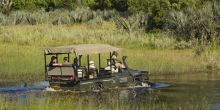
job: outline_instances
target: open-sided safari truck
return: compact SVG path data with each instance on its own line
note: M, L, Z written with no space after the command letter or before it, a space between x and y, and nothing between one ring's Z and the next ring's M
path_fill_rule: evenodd
M116 53L120 51L120 49L109 45L101 44L82 44L80 45L61 46L59 47L45 48L44 52L45 64L45 79L49 82L51 87L62 87L66 86L71 87L76 87L85 90L91 90L97 89L99 90L104 88L127 87L132 87L136 86L143 87L150 87L148 80L149 80L147 71L140 71L129 68L126 63L126 56L123 56L120 62L116 57L117 57ZM66 56L68 63L63 64L59 64L59 62L52 62L58 64L52 65L47 60L48 55L51 58L56 58L56 61L58 61L59 56ZM94 61L90 61L90 56L93 54L97 55L98 62L97 67L94 67ZM101 60L101 53L109 53L109 57ZM87 64L82 66L82 60L85 56ZM70 61L70 56L74 56L73 61ZM106 65L101 65L101 62L105 62Z

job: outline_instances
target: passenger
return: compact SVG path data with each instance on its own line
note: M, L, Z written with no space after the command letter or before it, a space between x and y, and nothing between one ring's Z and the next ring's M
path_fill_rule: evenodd
M63 62L63 64L70 64L68 60L68 57L64 57Z
M121 62L118 58L118 52L114 51L113 52L111 58L113 62L111 63L115 65L117 62Z
M113 51L113 53L111 57L112 61L113 59L113 65L115 66L115 70L116 68L120 69L120 70L125 68L124 64L122 64L122 63L118 58L117 60L118 54L116 51Z
M118 67L117 69L114 65L110 66L110 62L109 61L107 67L105 67L106 72L107 71L111 71L113 73L117 73L118 71Z
M89 61L89 75L90 73L89 78L93 78L97 76L97 70L95 66L94 61Z
M78 58L76 56L73 61L73 66L75 70L77 70L78 62Z
M50 64L49 62L49 66L62 66L62 64L58 64L57 61L57 57L56 56L52 56L51 59Z
M111 58L111 59L116 60L117 60L118 53L115 51L113 51Z
M95 61L89 61L89 69L96 69L94 62Z

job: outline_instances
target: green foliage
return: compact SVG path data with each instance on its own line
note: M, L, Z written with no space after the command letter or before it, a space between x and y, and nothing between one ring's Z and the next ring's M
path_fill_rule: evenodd
M136 12L143 11L148 14L149 18L148 25L149 25L149 29L160 28L161 30L165 24L165 20L164 22L165 17L170 10L181 10L187 7L195 7L200 4L201 1L199 0L128 0L129 10L130 11L135 13Z
M77 4L76 0L13 0L13 6L12 4L13 9L30 9L45 8L59 8L74 9L76 8Z
M199 39L201 44L207 44L208 41L211 41L212 37L214 37L219 34L219 31L217 31L219 24L219 11L220 5L217 3L215 3L207 2L201 9L187 8L185 10L179 11L172 11L167 18L167 20L168 26L171 32L173 32L178 39L190 40L195 39Z
M41 93L37 93L32 91L25 94L25 99L19 94L14 95L12 101L10 94L2 94L0 98L0 109L3 110L52 110L56 109L61 110L147 110L202 110L206 110L210 107L209 103L209 98L206 96L200 96L191 94L192 89L190 92L181 92L177 94L155 93L147 93L150 94L146 97L142 97L145 95L144 93L136 95L129 90L125 90L117 89L109 90L105 93L99 93L99 94L92 92L83 93L79 91L66 90L52 91L46 90ZM170 101L165 102L164 99L167 99L167 97L180 97L185 102L180 103L178 99ZM204 88L198 90L198 94L203 94L207 91L204 92ZM169 105L172 104L172 106Z
M2 12L4 14L9 15L10 11L11 11L11 7L13 3L12 0L1 0L0 3L0 12Z
M24 9L25 5L25 0L13 0L13 6L12 4L13 9Z
M100 9L101 10L107 9L111 9L112 5L111 2L111 0L95 0L95 2L93 6L91 8L96 10Z
M148 44L150 48L155 49L172 49L175 44L175 39L170 38L166 36L162 36L158 37L159 36L151 35L153 36L149 36L149 43Z
M54 2L55 4L54 8L64 8L69 10L73 10L77 8L78 5L80 8L81 4L82 3L78 3L77 0L56 0L56 2Z
M13 0L12 8L14 11L9 14L11 8L7 8L8 11L3 11L3 5L0 5L2 13L7 12L7 16L5 15L0 15L0 25L9 25L28 24L32 25L43 24L52 24L57 25L66 24L71 25L77 23L97 23L101 24L105 21L110 21L113 17L117 27L125 32L131 33L143 31L147 32L160 31L166 31L175 37L180 43L175 47L179 48L189 47L180 40L190 41L188 40L199 39L199 43L204 43L208 44L209 41L211 41L211 37L220 37L220 3L216 0ZM25 10L31 10L29 11L23 11Z
M11 25L28 24L32 25L43 24L65 25L65 24L70 25L72 25L76 23L87 23L91 24L96 23L102 24L103 20L108 21L114 17L118 15L119 14L115 11L110 10L98 11L94 11L88 8L77 8L77 9L70 11L63 9L58 9L53 11L47 12L45 10L27 11L14 11L9 15L5 15L0 13L0 25Z
M95 5L95 0L82 0L82 5L85 7L91 7Z
M167 13L168 13L172 10L180 11L186 8L198 9L204 6L202 5L208 0L14 0L12 8L15 9L30 9L45 8L47 12L48 11L59 8L64 8L68 10L75 10L78 6L78 8L87 7L94 10L107 10L111 9L112 10L116 10L120 12L135 13L139 12L143 12L147 14L149 18L148 23L148 29L161 29L166 25L166 21L165 21ZM130 14L125 14L126 16ZM211 1L215 1L217 0L213 0Z
M163 24L164 21L163 20L164 15L168 12L167 11L171 9L171 5L169 1L170 0L159 0L161 1L155 0L129 0L129 9L132 13L133 12L143 11L147 13L149 17L149 21L148 22L150 23L148 23L150 27L149 27L150 29L157 28L161 28Z
M128 10L128 0L112 0L112 8L113 8L121 12L124 12Z
M183 40L179 41L178 40L175 44L174 49L180 49L178 50L183 49L187 49L192 48L192 43L191 42L187 42Z
M141 12L137 14L129 17L128 18L116 17L115 20L114 20L117 27L118 28L124 30L126 32L131 33L136 31L140 31L139 32L144 30L147 26L148 16L144 13Z

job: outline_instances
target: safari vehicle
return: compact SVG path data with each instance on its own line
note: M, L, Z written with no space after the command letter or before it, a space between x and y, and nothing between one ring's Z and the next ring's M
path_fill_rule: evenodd
M126 56L122 56L122 62L119 62L125 67L121 68L116 68L116 63L112 57L114 53L115 52L119 52L120 50L119 48L113 47L109 45L101 44L82 44L80 45L61 46L59 47L45 48L44 52L45 66L45 80L49 81L51 87L74 87L86 90L99 90L105 88L128 87L138 86L139 87L148 87L150 86L149 82L148 73L147 71L140 71L129 68L126 62ZM65 56L67 57L69 62L71 62L70 59L70 55L74 59L72 63L64 64L60 65L52 66L48 64L48 56L53 57L51 56L56 56L57 59L60 56ZM90 61L90 56L93 55L97 55L98 61L98 67L94 69L95 68L91 69L90 64L95 62ZM109 57L103 60L101 54L105 54L104 53L108 55L109 52ZM87 64L86 65L82 65L82 60L85 56ZM106 65L100 65L104 63L100 63L105 61ZM104 67L108 66L108 69L104 68Z

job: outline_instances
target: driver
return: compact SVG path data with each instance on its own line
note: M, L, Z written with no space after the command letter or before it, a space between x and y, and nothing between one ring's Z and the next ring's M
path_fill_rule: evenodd
M114 64L116 68L122 69L126 67L122 64L122 62L117 58L118 56L118 52L114 51L113 52L113 53L111 57L112 61L113 59L113 64Z

